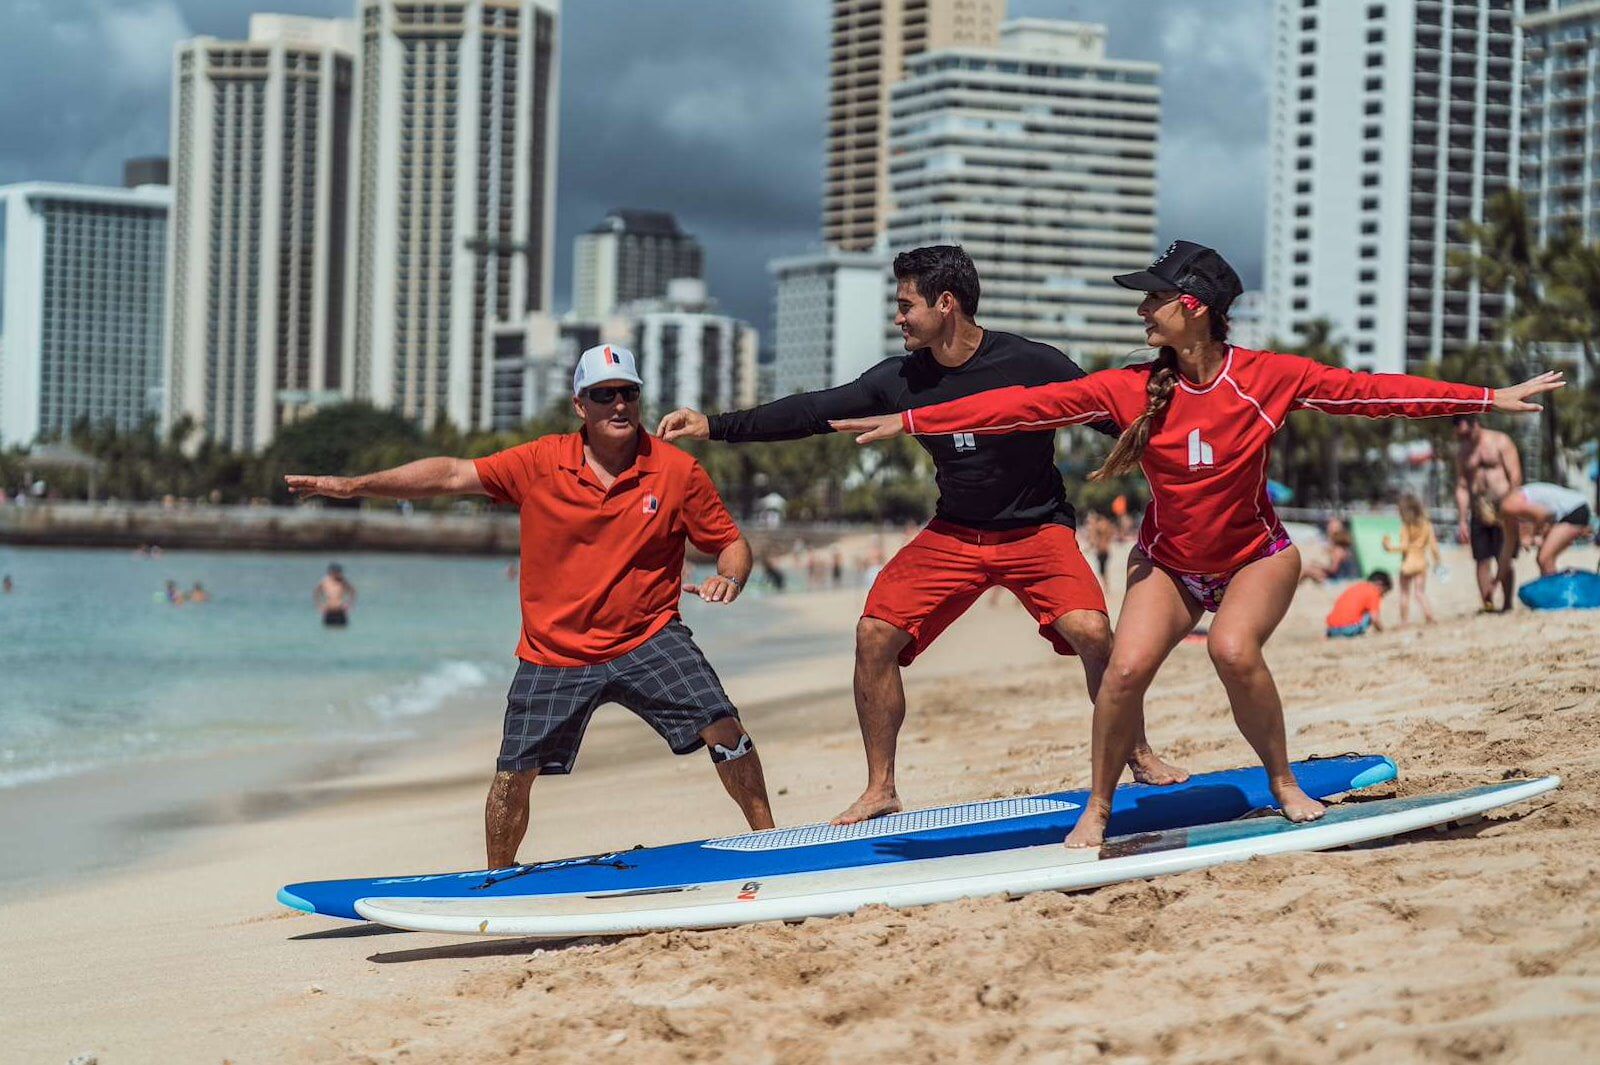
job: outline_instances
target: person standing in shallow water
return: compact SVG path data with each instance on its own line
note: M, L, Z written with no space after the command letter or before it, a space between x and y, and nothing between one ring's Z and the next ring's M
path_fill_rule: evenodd
M313 590L313 600L319 611L324 626L341 628L348 625L350 612L355 605L356 591L354 585L345 577L341 564L333 563L328 566L326 573Z
M1138 308L1155 361L1099 372L1071 382L1002 389L893 416L838 420L833 426L865 443L911 434L998 433L1047 429L1100 415L1123 427L1117 445L1093 479L1104 479L1142 468L1152 494L1129 566L1126 592L1105 681L1095 702L1091 799L1066 842L1073 847L1097 846L1103 841L1115 787L1143 719L1144 696L1164 660L1207 611L1217 614L1207 636L1208 650L1229 697L1236 724L1259 756L1284 815L1296 823L1320 818L1325 807L1302 791L1290 768L1282 703L1262 650L1287 612L1300 577L1301 559L1276 515L1265 488L1271 441L1294 409L1370 417L1426 418L1464 413L1538 411L1529 398L1563 387L1560 373L1546 373L1514 387L1495 390L1402 375L1358 373L1290 355L1229 346L1227 311L1243 290L1236 273L1215 250L1178 240L1145 271L1113 278L1118 284L1147 293Z

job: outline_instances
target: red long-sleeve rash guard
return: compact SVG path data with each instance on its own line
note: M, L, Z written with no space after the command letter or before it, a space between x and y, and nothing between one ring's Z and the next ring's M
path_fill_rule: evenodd
M1481 413L1493 407L1492 390L1404 375L1360 373L1285 354L1230 348L1219 375L1202 388L1180 378L1169 407L1153 432L1140 462L1153 494L1140 531L1139 546L1162 566L1190 574L1228 573L1249 561L1266 543L1279 523L1266 492L1270 443L1292 410L1308 409L1349 416L1418 418ZM1152 363L1095 373L1081 379L1032 387L1010 387L902 413L905 431L918 435L1048 430L1107 418L1125 428L1145 410Z

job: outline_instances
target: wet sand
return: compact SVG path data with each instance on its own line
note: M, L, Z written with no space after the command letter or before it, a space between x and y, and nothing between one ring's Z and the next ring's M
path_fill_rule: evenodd
M0 1061L59 1061L92 1050L104 1061L847 1061L1596 1060L1600 1045L1600 614L1477 616L1468 561L1453 552L1454 580L1435 589L1441 623L1334 643L1320 637L1333 589L1306 586L1269 651L1288 708L1293 753L1387 752L1401 764L1400 795L1467 786L1518 774L1562 773L1562 791L1468 829L1418 834L1385 846L1272 859L1077 895L1043 894L773 926L548 944L401 933L291 913L271 901L276 887L294 879L462 868L479 864L482 792L496 739L495 721L387 759L194 809L156 861L40 889L0 905ZM1089 708L1076 665L1056 658L1009 598L980 604L907 674L911 708L902 742L902 795L915 806L1086 783ZM671 759L646 727L614 707L600 713L576 775L538 783L527 859L734 832L742 825L703 756ZM863 782L846 656L835 653L729 681L763 753L780 822L819 820L848 804ZM1199 771L1249 762L1202 645L1176 651L1149 699L1150 735L1159 748ZM849 632L862 593L853 590L796 599L808 623ZM1593 567L1588 547L1568 558Z

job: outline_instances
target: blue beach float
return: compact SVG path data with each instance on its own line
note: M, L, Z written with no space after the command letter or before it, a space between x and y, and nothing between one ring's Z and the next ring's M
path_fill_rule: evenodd
M1600 574L1568 570L1532 582L1519 589L1519 598L1528 607L1537 610L1566 609L1600 609Z

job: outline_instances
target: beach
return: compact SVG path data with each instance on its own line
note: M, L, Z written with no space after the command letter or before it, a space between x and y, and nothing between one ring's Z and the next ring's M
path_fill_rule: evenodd
M1561 791L1464 829L1416 834L1383 846L1274 858L1073 895L1047 893L776 925L544 943L405 933L289 912L272 900L277 887L293 880L473 868L481 864L482 798L498 739L499 707L482 699L441 711L452 722L368 758L314 758L276 780L247 780L225 795L178 801L159 826L161 847L95 874L32 880L0 905L0 1062L62 1062L88 1051L104 1065L128 1062L673 1061L1544 1061L1600 1058L1600 615L1579 613L1477 615L1469 560L1447 547L1453 579L1432 589L1441 621L1346 641L1325 641L1321 624L1337 588L1305 585L1268 651L1285 702L1294 757L1360 751L1392 755L1401 777L1375 793L1413 795L1527 775L1562 774ZM992 593L906 673L909 709L899 766L902 797L913 807L1087 785L1090 710L1077 664L1057 658L1010 596ZM785 597L794 650L748 670L712 655L760 748L780 825L827 819L859 793L864 768L851 700L849 642L863 593L856 588ZM597 715L576 774L537 782L525 861L734 833L743 825L703 755L672 759L647 727L614 706ZM1149 733L1158 750L1196 772L1251 763L1202 645L1176 650L1148 699ZM1597 552L1590 545L1568 553L1567 564L1592 569ZM752 598L728 609L756 615L766 602Z

